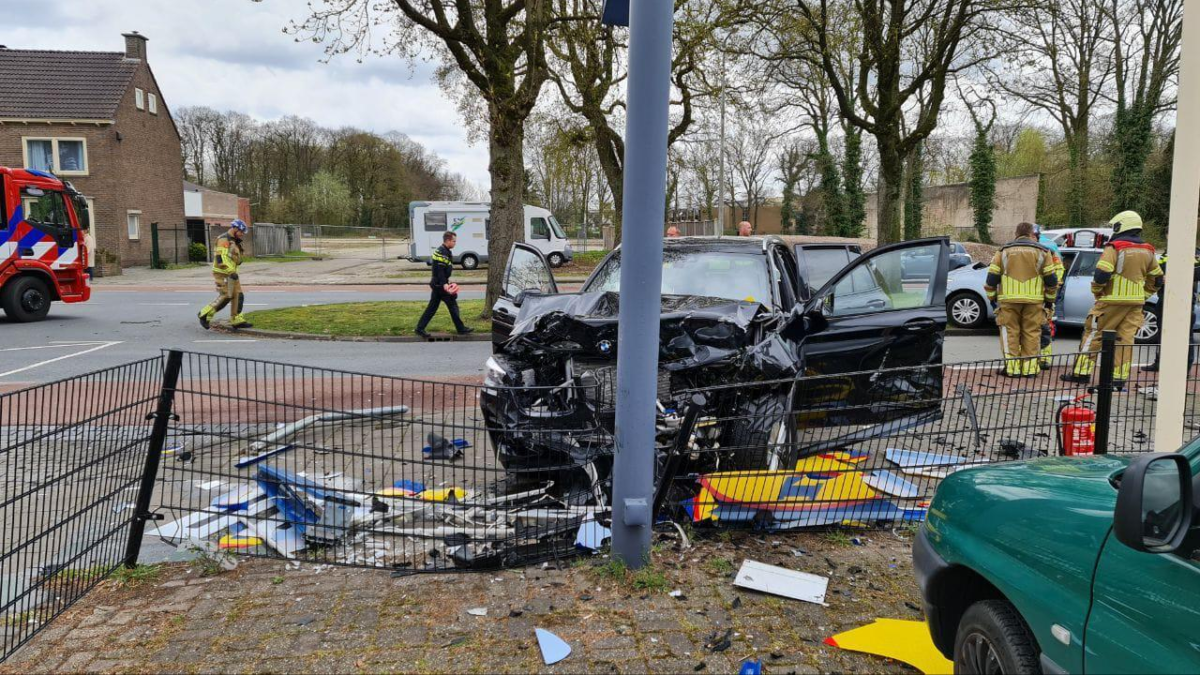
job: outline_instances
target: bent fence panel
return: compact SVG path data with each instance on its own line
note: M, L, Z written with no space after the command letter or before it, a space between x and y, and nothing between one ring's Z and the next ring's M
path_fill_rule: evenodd
M124 562L129 529L135 514L134 504L142 477L151 423L146 419L161 388L161 360L153 358L19 391L0 395L0 622L0 660L9 655Z

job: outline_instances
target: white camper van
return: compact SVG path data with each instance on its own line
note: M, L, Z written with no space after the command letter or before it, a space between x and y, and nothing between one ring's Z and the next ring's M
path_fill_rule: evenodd
M442 244L442 235L451 230L458 235L457 244L453 251L453 260L464 269L474 269L489 260L488 241L488 230L490 223L490 204L486 202L417 201L409 203L409 217L412 228L412 242L410 246L409 260L429 262L433 251ZM565 233L550 211L537 207L524 205L525 242L541 251L553 267L558 267L572 259L572 251ZM499 258L504 259L508 252L503 252Z

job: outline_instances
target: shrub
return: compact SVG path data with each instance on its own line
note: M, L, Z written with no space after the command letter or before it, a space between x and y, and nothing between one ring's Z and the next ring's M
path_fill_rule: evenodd
M188 259L192 262L206 262L208 253L207 248L203 243L193 242L188 247Z

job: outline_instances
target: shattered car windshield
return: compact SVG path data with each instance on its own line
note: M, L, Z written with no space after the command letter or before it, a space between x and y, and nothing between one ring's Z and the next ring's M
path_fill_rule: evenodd
M666 295L682 295L712 297L738 301L749 301L771 306L770 276L766 267L766 257L761 255L712 251L687 251L666 249L663 254L661 294ZM620 274L620 251L616 251L599 270L584 291L589 292L619 292Z

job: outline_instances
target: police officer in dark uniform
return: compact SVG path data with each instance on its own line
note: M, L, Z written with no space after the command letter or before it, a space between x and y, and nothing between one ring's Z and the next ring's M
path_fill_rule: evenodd
M474 331L462 322L457 303L457 285L450 282L453 268L452 250L456 243L456 234L452 232L444 232L442 245L432 253L432 275L429 284L431 288L431 298L417 325L415 333L422 337L430 337L425 329L436 313L440 304L445 302L458 334L464 335Z

